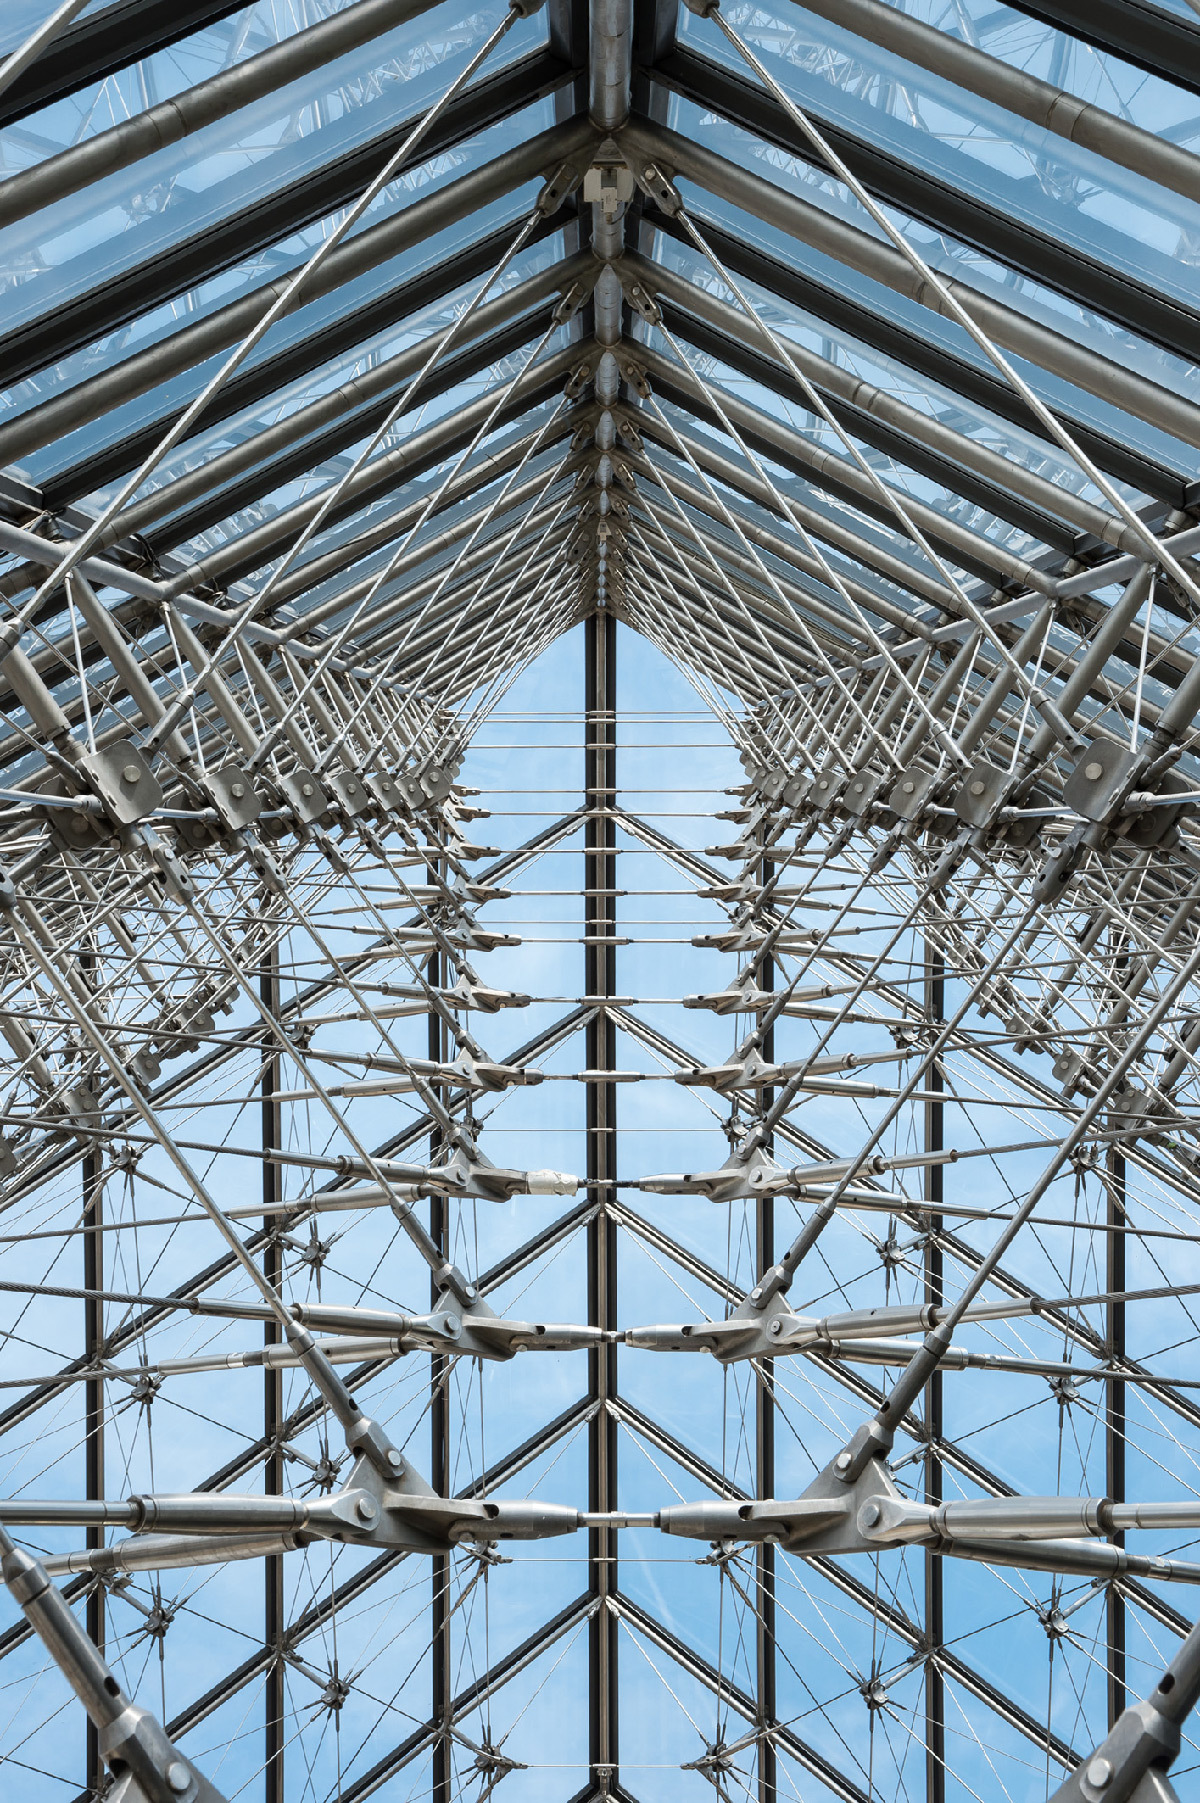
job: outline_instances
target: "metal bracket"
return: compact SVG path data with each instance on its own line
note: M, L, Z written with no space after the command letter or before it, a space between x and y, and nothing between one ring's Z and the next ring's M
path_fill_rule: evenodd
M985 759L980 759L973 764L953 798L953 807L959 819L978 828L988 827L1003 802L1012 780L1011 773L998 768Z
M362 778L356 774L338 771L327 776L326 780L342 814L348 818L355 818L365 812L371 805L371 797Z
M1140 755L1107 739L1097 739L1087 749L1068 777L1062 790L1065 804L1090 822L1102 822L1107 820L1126 791L1141 761Z
M887 806L904 820L912 820L918 817L944 779L942 771L928 771L919 765L913 765L903 772L887 796Z
M154 812L162 803L162 791L144 757L128 741L119 741L97 749L81 758L79 765L113 820L122 825L133 825Z
M277 778L278 786L301 824L307 825L319 819L330 808L330 799L313 772L304 767L299 767L292 772Z
M200 786L217 812L225 828L232 832L240 831L253 824L262 810L263 798L255 788L252 776L238 765L229 763L209 772L199 779Z

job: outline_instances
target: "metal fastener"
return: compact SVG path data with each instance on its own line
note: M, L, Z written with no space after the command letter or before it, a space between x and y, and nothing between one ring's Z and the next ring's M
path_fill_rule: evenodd
M182 1762L177 1760L169 1765L166 1774L167 1783L171 1790L177 1793L184 1793L188 1788L191 1780L189 1770Z
M980 796L984 794L986 785L982 779L974 779L970 785L970 793L975 796Z
M1097 1789L1103 1789L1109 1784L1113 1775L1113 1769L1110 1761L1106 1757L1098 1756L1090 1761L1086 1771L1086 1778L1088 1783Z
M140 773L137 766L130 764L124 767L122 771L122 780L129 785L136 785L139 779Z
M242 799L246 792L244 783L238 782L234 782L231 786L231 794L236 799Z
M1084 775L1087 780L1093 782L1097 781L1103 776L1103 767L1101 763L1097 761L1091 761L1084 767Z

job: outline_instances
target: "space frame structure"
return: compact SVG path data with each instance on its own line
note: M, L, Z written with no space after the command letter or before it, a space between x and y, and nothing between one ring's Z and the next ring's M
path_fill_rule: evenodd
M6 1795L164 1803L370 1798L613 1800L1166 1803L1196 1787L1200 1677L1200 484L1200 22L1191 1L499 0L74 0L14 10L0 72L0 1304L1 1763Z

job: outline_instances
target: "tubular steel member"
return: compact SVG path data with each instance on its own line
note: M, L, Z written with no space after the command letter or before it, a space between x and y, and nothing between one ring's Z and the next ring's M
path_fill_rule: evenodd
M6 1532L0 1527L0 1568L5 1584L56 1665L70 1683L98 1732L100 1753L114 1778L107 1794L110 1803L224 1803L221 1795L169 1738L157 1719L125 1695L113 1674L39 1561L15 1545Z
M1180 1752L1183 1724L1200 1699L1200 1622L1192 1627L1178 1653L1148 1698L1127 1708L1093 1754L1055 1791L1050 1803L1178 1803L1177 1794L1166 1775Z

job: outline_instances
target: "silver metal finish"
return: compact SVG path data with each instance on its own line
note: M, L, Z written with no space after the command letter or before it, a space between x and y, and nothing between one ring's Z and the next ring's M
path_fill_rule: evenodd
M23 1620L0 1626L5 1796L51 1781L89 1799L514 1797L629 1803L659 1795L962 1799L1041 1793L1068 1803L1170 1803L1195 1728L1200 1438L1200 830L1200 390L1188 354L1200 189L1195 121L1038 11L950 22L868 0L761 9L619 0L452 16L419 0L192 9L174 45L143 57L134 2L96 14L110 71L69 121L61 99L0 142L0 273L25 357L0 422L0 1307L0 1555ZM74 1L0 69L18 79Z

